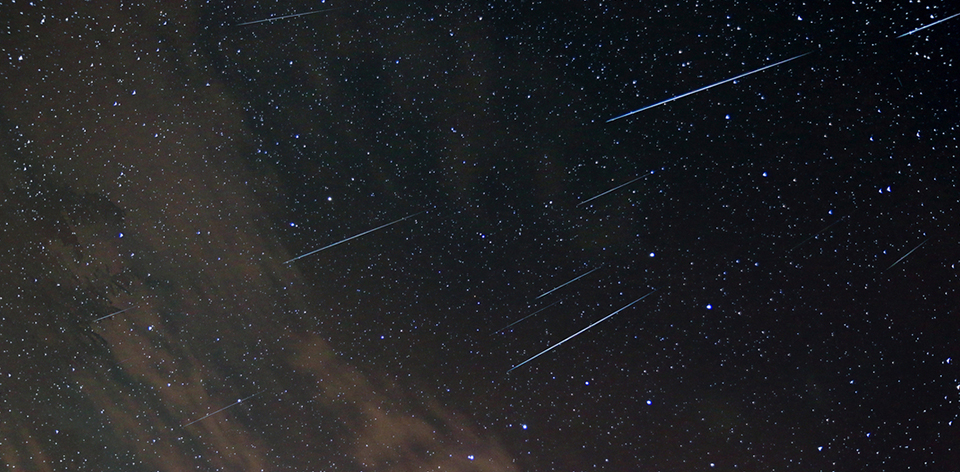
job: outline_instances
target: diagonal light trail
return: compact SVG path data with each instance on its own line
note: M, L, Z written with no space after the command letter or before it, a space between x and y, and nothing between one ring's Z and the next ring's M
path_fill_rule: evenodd
M540 295L535 299L539 299L557 290L586 276L602 267L602 266L597 267L558 286Z
M709 89L762 71L794 60L812 53L813 51L808 52L768 65L713 84L667 99L607 120L607 123L627 117L637 113L683 98Z
M312 11L308 12L275 17L247 22L243 23L240 23L234 26L242 26L285 19L303 16L314 14L322 12L331 11L339 8L330 8L326 9Z
M895 266L915 251L926 242L930 239L928 238L922 242L909 251L903 256L891 265L885 269L883 270L888 270L893 267Z
M845 219L851 215L846 215L817 232L803 240L794 246L787 250L787 252L793 251L793 250L802 245L808 241L816 237L830 228L841 222Z
M621 308L606 316L559 342L519 364L513 367L506 372L509 373L542 355L550 351L571 339L588 330L598 324L606 320L645 298L657 290L655 288L648 293Z
M654 173L652 172L648 173L650 174L646 174L631 180L625 183L603 192L588 199L576 205L580 206L589 202L595 199L624 187L644 178L648 177Z
M495 334L505 330L543 311L555 305L562 300L558 300L546 306L508 325L496 331L491 334Z
M121 310L115 312L98 318L93 320L93 322L96 322L104 319L109 318L133 309L137 308L139 306L132 306L125 309Z
M940 23L944 22L960 15L960 13L958 13L942 19L920 27L906 33L902 34L896 37L899 38L913 34L924 29L928 28Z
M326 246L306 253L284 262L284 264L288 264L299 259L338 245L351 240L381 229L408 219L425 212L426 211L422 211L377 227L344 239Z
M185 424L184 423L184 427L193 424L209 417L230 408L239 404L262 393L262 391L256 393L245 398L241 399L234 403L215 411L204 416L198 419Z

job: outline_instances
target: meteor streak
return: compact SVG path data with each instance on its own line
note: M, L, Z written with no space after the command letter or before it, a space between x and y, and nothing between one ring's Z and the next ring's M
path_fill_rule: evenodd
M597 321L559 342L519 364L513 367L506 372L509 373L514 370L561 345L562 344L584 332L624 310L655 292L656 288L650 291L650 292Z
M771 64L749 72L744 73L734 77L688 92L647 106L607 120L607 123L627 117L632 115L673 101L701 92L719 85L727 83L750 75L762 71L794 60L812 53L813 51L808 52Z
M930 239L928 238L922 242L908 252L894 263L885 269L883 270L888 270L903 260L916 250L926 242Z
M556 304L560 302L560 299L551 304L544 307L512 323L496 331L491 334L495 334L503 331L539 313Z
M204 416L198 419L185 424L184 423L184 428L185 427L200 421L218 413L237 405L258 395L264 391L261 391L242 399L238 400L234 403L215 411Z
M95 322L108 318L109 318L133 309L137 308L139 306L132 306L125 309L121 310L115 312L101 317L94 320L92 321Z
M583 274L548 291L535 298L539 299L579 279L586 276L602 267L602 265L589 271Z
M577 205L578 206L585 204L595 199L612 192L637 181L653 174L653 172L643 175L625 183L603 192L586 200L582 202Z
M842 217L836 221L825 227L819 231L808 237L786 251L789 252L793 250L819 235L835 225L839 223L851 215L847 215Z
M960 13L955 14L937 21L915 29L906 33L896 36L899 38L912 34L940 23L951 19L955 17L960 16Z
M297 17L309 15L339 9L337 8L331 8L327 9L318 10L302 13L269 18L237 24L236 26L240 26L272 21Z
M425 212L426 211L422 211L377 227L355 235L315 250L306 253L284 262L285 265L302 258L316 253L351 240L381 229L413 217Z

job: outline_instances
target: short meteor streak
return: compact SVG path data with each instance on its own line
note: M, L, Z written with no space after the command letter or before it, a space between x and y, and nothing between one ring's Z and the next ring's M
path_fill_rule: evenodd
M794 60L812 53L813 51L808 52L786 59L734 77L682 94L622 115L607 120L607 123L627 117L637 113L692 95L709 89L753 74Z
M237 26L241 26L260 23L273 21L292 18L330 11L338 9L339 8L332 8L328 9L317 10L303 13L275 17L242 23L235 25Z
M819 231L808 237L794 246L787 250L788 253L812 239L816 237L830 228L839 223L851 215L847 215L842 217L836 221L825 227Z
M883 270L888 270L893 267L895 266L915 251L926 242L930 239L928 238L922 242L908 252L894 263L885 269Z
M218 410L208 414L198 419L185 424L184 423L184 427L185 427L200 421L218 413L237 405L258 395L264 391L261 391L242 399L236 401L236 402Z
M492 333L493 334L499 333L533 316L560 302L560 299L551 304L544 307L512 323Z
M127 308L101 317L94 320L92 321L95 322L108 318L109 318L133 309L137 308L137 306L132 306Z
M537 354L523 362L513 367L506 372L509 373L514 370L550 351L573 338L626 309L653 293L657 290L653 288L650 292L619 309L579 331L559 342L549 347L545 350Z
M652 171L651 173L643 175L623 184L620 185L606 191L590 198L576 205L580 206L589 202L595 199L624 187L644 178L648 177L654 173Z
M922 30L933 26L959 16L960 16L960 13L955 14L937 21L915 29L906 33L897 36L898 39L905 36L910 35Z
M392 225L426 212L424 210L420 212L416 213L366 231L347 238L334 243L301 255L289 260L285 261L284 264L288 264L302 258L349 241Z
M602 267L602 265L589 271L583 274L548 291L535 298L539 299L557 290L586 276Z

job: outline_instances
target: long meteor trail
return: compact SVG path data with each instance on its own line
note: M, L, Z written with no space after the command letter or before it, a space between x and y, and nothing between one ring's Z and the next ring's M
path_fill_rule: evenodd
M595 268L560 285L540 295L535 299L539 299L567 285L574 282L579 279L586 276L602 267L602 265Z
M242 23L238 24L234 26L242 26L285 19L303 16L310 15L323 12L335 10L338 8L331 8L327 9L324 9L301 13L275 17Z
M559 342L519 364L513 367L506 372L509 373L514 370L550 351L573 338L626 309L655 292L655 288L643 296L639 298L588 326Z
M392 225L416 216L425 212L426 211L422 211L377 227L363 232L339 241L315 250L306 253L284 262L284 264L288 264L299 259L338 245L351 240Z
M546 306L504 327L491 334L495 334L503 331L535 315L560 302L560 300L558 300Z
M930 239L928 238L927 238L915 247L908 252L894 263L885 269L883 270L888 270L893 267L895 266L915 251L926 242Z
M589 202L595 199L624 187L644 178L648 177L654 173L652 171L651 173L643 175L613 188L603 192L588 199L576 205L580 206Z
M940 23L944 22L960 15L960 13L958 13L942 19L923 26L898 36L896 37L899 38L913 34L924 29L928 28Z
M637 113L683 98L709 89L721 85L780 65L810 54L815 51L808 51L808 52L768 65L710 85L664 100L607 120L607 123L627 117Z
M242 399L238 400L234 403L215 411L204 416L198 419L185 424L184 423L184 427L193 424L209 417L230 408L239 404L262 393L264 391L261 391Z

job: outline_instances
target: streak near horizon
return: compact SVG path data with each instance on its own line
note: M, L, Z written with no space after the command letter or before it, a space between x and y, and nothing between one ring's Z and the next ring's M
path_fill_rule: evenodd
M940 23L951 19L955 17L960 16L960 13L958 13L942 19L931 23L908 32L896 37L899 38L912 34Z
M115 312L101 317L94 320L92 321L94 322L102 320L120 314L138 307L139 306L132 306L125 309L121 310Z
M425 210L419 212L377 227L363 232L339 241L315 250L306 253L284 262L284 264L288 264L299 259L316 253L340 244L362 236L386 227L416 216L425 212Z
M639 180L654 174L654 171L652 171L648 174L643 175L623 184L617 186L613 188L592 197L576 205L579 206L589 202L595 199L619 189L623 187L633 183Z
M513 367L506 372L509 373L514 370L561 345L562 344L584 332L624 310L655 292L655 288L650 292L619 309L584 328L570 336L519 364Z
M749 72L697 89L644 107L607 120L607 123L627 117L637 113L671 102L706 90L750 75L794 60L810 54L815 51L808 51L808 52L771 64Z
M562 300L558 300L546 306L512 323L492 333L495 334L505 330L539 313L556 304Z
M261 391L242 399L241 399L234 403L215 411L204 416L196 420L190 422L183 425L185 427L200 421L234 406L239 404L262 393L262 389Z
M926 242L930 239L928 238L927 238L908 252L894 263L885 269L883 270L888 270L903 260L916 250Z
M275 17L259 20L236 24L235 26L240 26L253 24L272 21L297 17L309 15L339 9L337 8L331 8L325 9L312 11L308 12Z
M535 299L539 299L581 278L586 276L602 267L602 265L595 268L560 285L540 295Z

